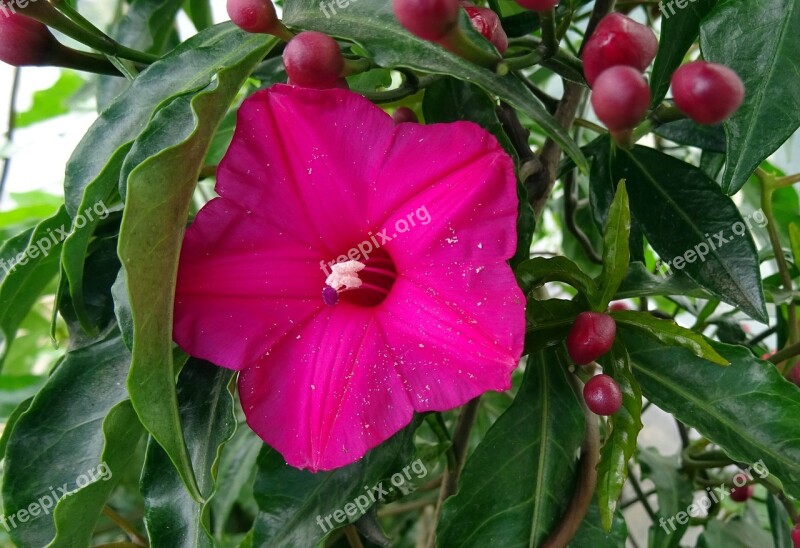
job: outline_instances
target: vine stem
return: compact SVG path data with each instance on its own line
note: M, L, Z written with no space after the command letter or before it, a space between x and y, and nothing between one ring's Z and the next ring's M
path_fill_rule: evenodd
M21 76L21 69L17 67L14 70L11 95L9 103L8 118L8 124L6 134L7 141L10 145L12 141L16 127L16 104L19 91L19 87ZM3 194L6 184L8 176L10 170L11 158L7 156L3 160L2 174L0 174L0 203L2 200Z
M348 542L351 548L364 548L364 546L359 535L358 531L354 525L350 524L344 530L345 535Z
M452 439L453 443L452 449L454 454L455 466L447 466L438 499L432 528L427 543L428 548L436 548L436 524L439 520L443 503L448 498L456 493L458 489L458 482L466 459L469 439L477 414L480 404L480 397L477 397L466 404L462 409L456 422Z
M775 189L776 178L760 168L755 172L761 184L761 206L767 221L767 229L781 280L784 289L791 293L793 289L792 279L786 259L783 252L775 221L773 206L773 196ZM789 334L788 341L790 346L800 341L800 326L798 322L796 306L793 298L788 305L788 312ZM778 365L779 369L782 373L786 373L786 367ZM782 360L773 360L777 363Z
M582 408L584 412L586 428L579 467L579 473L573 495L562 519L542 545L542 548L564 548L573 539L585 517L593 498L597 483L597 467L600 457L600 439L598 419L594 414L590 412L582 398L580 398ZM570 381L576 391L580 393L578 378L570 374Z
M554 186L561 153L561 147L549 137L539 152L541 163L539 171L531 176L526 184L529 201L538 220L541 216ZM564 93L554 116L556 122L567 130L572 126L585 95L586 88L578 84L564 80ZM612 11L614 4L614 0L596 0L578 57L602 18Z
M774 184L775 188L782 188L790 186L800 182L800 174L795 174L782 177L775 179Z
M131 541L133 543L139 546L150 546L146 539L139 534L133 526L126 521L123 517L108 506L103 507L103 513L123 531L127 534Z

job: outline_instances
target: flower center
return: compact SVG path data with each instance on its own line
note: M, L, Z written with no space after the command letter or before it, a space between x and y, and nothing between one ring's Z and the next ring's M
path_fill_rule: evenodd
M340 300L364 307L373 307L382 303L388 295L397 277L397 272L391 256L383 250L379 249L368 257L334 264L322 290L322 298L326 305L335 306Z

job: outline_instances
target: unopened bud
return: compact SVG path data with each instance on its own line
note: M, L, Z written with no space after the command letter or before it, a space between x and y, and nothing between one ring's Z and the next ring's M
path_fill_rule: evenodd
M41 66L51 64L55 53L60 46L45 24L19 14L5 12L0 15L0 61L15 66Z

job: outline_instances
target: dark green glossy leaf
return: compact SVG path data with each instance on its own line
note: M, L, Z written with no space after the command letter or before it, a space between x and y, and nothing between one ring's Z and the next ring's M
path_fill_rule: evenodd
M692 0L682 7L673 0L665 2L661 5L662 19L658 53L655 60L651 78L651 86L652 104L657 105L664 99L670 86L671 75L682 63L684 58L692 45L698 37L701 20L712 8L718 0Z
M199 501L203 496L198 488L181 430L175 391L172 333L174 295L179 255L191 197L212 137L239 89L253 68L276 43L276 39L230 31L226 33L215 27L202 34L218 37L212 46L202 49L205 70L217 67L216 79L200 92L177 97L159 110L132 146L123 166L121 180L127 182L126 205L120 232L119 255L123 263L133 322L133 354L128 386L132 402L145 428L166 451L193 497ZM162 63L170 65L180 60L180 54L170 54Z
M701 125L696 123L689 119L682 119L658 127L653 133L659 136L679 144L701 148L705 151L724 153L726 152L726 137L722 125L712 126Z
M585 274L568 258L561 256L549 258L537 257L521 263L515 270L518 283L526 295L535 289L549 282L562 282L570 285L587 297L595 294L597 290L594 281Z
M117 331L96 343L68 354L17 422L10 436L6 450L3 483L3 497L6 520L13 516L24 518L18 514L34 503L47 506L46 496L61 498L65 492L77 489L81 476L91 473L106 476L101 468L106 440L105 426L111 426L112 418L107 418L112 409L127 398L124 381L130 362L130 356ZM46 546L56 535L51 506L47 514L19 523L10 533L15 542L24 546ZM75 524L91 533L103 507L95 504L85 509L80 522ZM132 451L119 447L119 456L130 455ZM121 470L110 468L112 478ZM116 462L108 462L109 467Z
M468 460L460 480L459 492L445 502L437 532L437 544L442 547L537 546L546 538L560 519L569 501L575 481L577 458L584 436L584 417L580 404L567 376L566 364L557 349L552 348L530 355L523 382L511 406L495 423Z
M738 209L731 199L723 194L717 184L696 167L656 150L637 145L632 151L617 149L608 151L610 157L602 158L604 147L597 152L595 159L609 165L610 169L603 173L608 180L592 180L592 185L613 185L622 178L626 180L633 216L654 249L675 270L680 270L721 300L739 307L750 316L761 321L767 321L767 312L761 282L757 252L751 236Z
M603 269L598 282L598 292L592 302L594 310L598 312L605 311L609 303L617 292L626 274L630 260L629 242L631 229L631 217L625 181L618 183L615 197L610 207L604 235L603 260Z
M526 310L526 335L525 350L526 354L538 351L548 346L558 344L564 340L576 317L582 310L578 305L571 301L556 299L538 300L529 298Z
M68 232L70 220L65 210L61 208L53 217L43 221L34 228L28 230L6 242L0 248L0 368L3 363L14 340L18 327L41 294L57 273L59 268L58 256L63 240L62 234Z
M597 468L598 476L596 492L603 530L610 531L624 484L628 476L628 465L636 450L638 433L641 429L642 395L641 390L633 375L627 351L622 345L615 344L611 351L600 359L604 374L612 376L619 386L622 393L622 406L619 411L608 418L607 425L608 429L600 455L600 461Z
M588 163L578 146L525 85L513 74L501 77L491 71L464 60L440 46L413 36L400 26L394 16L391 3L381 0L361 0L352 3L329 18L322 17L319 3L314 0L288 0L285 7L284 21L287 25L324 32L331 35L352 40L366 49L378 65L385 67L404 67L431 73L446 74L475 84L526 114L560 145L582 170L588 171ZM461 28L472 39L480 43L486 42L468 24L464 14Z
M583 521L579 529L569 545L572 548L582 548L586 547L597 548L625 548L628 532L627 524L620 510L615 513L610 532L606 532L602 527L599 508L596 502L591 504Z
M49 548L72 548L76 546L88 546L92 544L92 535L94 527L114 489L135 455L135 449L144 431L129 400L126 400L112 408L103 422L103 433L105 437L105 443L100 461L103 481L97 481L58 501L54 514L57 533Z
M623 329L628 328L640 331L654 337L666 345L686 348L699 357L726 367L730 362L718 354L702 335L680 326L671 320L658 319L648 312L626 311L615 311L610 314Z
M289 467L277 452L265 445L258 459L258 470L254 492L260 511L257 517L252 546L314 546L333 530L357 519L373 504L372 499L381 500L399 489L387 479L398 473L404 478L401 486L410 486L424 481L428 471L421 460L414 461L413 439L419 420L415 419L409 426L370 452L361 460L349 466L329 472L312 473Z
M204 497L209 498L215 487L216 467L223 444L231 438L235 430L234 402L228 388L233 372L193 358L186 364L180 374L177 389L180 406L180 415L193 467L197 475L199 488ZM151 543L155 546L168 546L172 548L193 548L214 546L209 533L210 528L206 505L193 500L163 449L151 439L148 446L141 483L141 488L145 501L145 519Z
M707 298L712 298L711 294L698 286L687 276L679 272L669 276L655 275L649 272L642 262L632 262L629 267L628 271L616 295L616 299L632 298L636 297L662 295L680 295Z
M685 512L693 500L693 485L689 477L681 471L680 459L676 456L664 456L660 454L653 448L644 448L639 451L638 457L641 467L643 478L649 479L654 485L657 490L659 523L654 523L650 528L648 545L652 548L678 548L682 537L689 525L687 520L683 525L675 520L675 516L680 512ZM671 522L666 520L673 518Z
M727 164L721 188L728 194L734 194L742 187L759 164L781 146L800 126L800 90L796 76L800 70L800 5L794 0L724 0L710 13L701 26L701 49L706 60L727 65L740 75L746 88L744 104L724 125L727 137Z
M762 460L769 472L782 481L787 492L793 496L800 495L800 429L796 418L800 413L800 389L784 379L771 363L756 359L747 348L717 344L715 348L732 363L729 367L719 367L695 356L686 349L666 346L648 337L625 329L618 334L630 352L636 376L647 398L718 445L734 460L751 465Z

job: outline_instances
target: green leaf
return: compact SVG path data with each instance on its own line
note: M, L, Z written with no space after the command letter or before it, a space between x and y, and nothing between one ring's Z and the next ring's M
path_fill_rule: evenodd
M218 476L218 483L222 488L215 495L211 502L212 506L213 530L218 534L223 531L226 522L243 489L248 486L251 491L255 477L257 457L265 443L242 422L231 441L225 444L220 460Z
M447 77L434 83L426 88L422 105L424 116L426 123L445 123L463 120L475 122L494 135L509 155L515 157L516 153L505 132L496 113L496 103L478 86L451 77Z
M610 207L604 235L603 258L603 269L598 282L598 292L593 301L593 307L596 312L604 312L616 293L626 274L630 260L629 242L631 229L631 217L625 181L621 181L617 186L615 197Z
M6 419L0 438L0 460L4 457L9 438L15 426L19 419L28 409L33 400L33 396L22 401Z
M727 140L727 163L721 188L728 194L734 194L741 188L761 162L778 149L800 126L800 90L795 77L800 71L800 5L794 0L724 0L710 13L701 26L701 49L706 60L728 66L738 73L744 83L746 91L744 103L738 111L724 123Z
M428 472L421 460L414 461L413 439L419 420L415 419L409 426L370 452L361 460L348 466L329 472L312 473L290 467L279 453L264 445L258 460L258 470L254 492L260 511L257 517L252 546L315 546L333 530L359 518L374 502L386 497L383 491L391 493L399 489L387 479L397 474L403 477L402 486L409 486L424 479Z
M658 276L651 273L642 262L632 262L615 298L620 299L648 296L666 295L680 295L698 297L709 299L713 297L710 293L699 287L687 276L679 272L671 276Z
M446 547L489 546L538 546L556 526L569 502L576 481L577 459L584 435L584 415L576 395L568 379L567 365L558 350L552 348L530 355L523 382L511 406L494 424L468 460L460 479L458 493L445 502L437 531L438 546Z
M666 346L646 336L624 329L619 334L630 352L635 374L647 399L688 425L696 429L713 443L718 444L734 461L751 464L762 461L769 472L781 480L787 493L796 497L800 495L800 428L795 417L800 416L800 389L784 379L772 364L756 359L747 348L718 344L713 346L732 363L729 367L719 367L695 356L686 349Z
M767 491L767 508L771 531L775 548L793 548L793 542L791 536L792 529L794 524L783 504L771 493Z
M625 520L620 510L615 513L610 532L606 532L603 528L601 522L599 506L595 503L590 505L585 518L582 522L580 527L570 543L569 546L573 548L582 548L586 547L597 548L625 548L627 537L628 539L628 528Z
M678 548L682 537L689 526L688 520L682 525L673 518L680 512L686 512L689 506L693 501L693 484L689 477L681 471L681 464L678 455L664 456L660 454L653 448L644 448L639 451L638 458L641 468L643 477L652 481L657 491L658 503L657 517L664 518L664 522L653 523L650 528L648 545L652 548Z
M66 209L75 220L83 212L85 226L73 231L64 244L62 262L79 317L86 328L90 326L83 308L83 281L85 256L93 234L100 221L96 208L101 204L110 207L119 200L119 186L128 183L121 176L122 165L135 139L147 126L156 111L176 97L203 89L213 81L220 68L235 64L247 55L248 48L264 47L273 40L263 35L246 35L231 24L223 24L212 28L190 39L141 73L126 91L120 95L114 103L102 113L84 137L67 164L65 184ZM90 219L85 212L94 212Z
M159 110L132 146L123 166L121 180L127 181L126 205L120 232L119 255L123 263L134 326L132 364L127 384L134 407L146 429L164 449L176 467L193 498L200 501L204 498L197 485L181 430L175 391L175 372L172 357L172 332L175 285L180 250L192 194L210 142L219 123L252 69L278 40L236 31L230 31L222 34L213 46L202 49L206 70L213 66L219 70L213 83L200 92L177 97ZM182 57L178 52L159 63L171 65ZM201 34L220 35L220 27L215 27Z
M197 473L200 490L207 499L214 491L217 463L224 443L231 438L235 429L234 400L227 388L234 372L199 360L190 360L183 368L178 381L178 393L181 419L194 469ZM151 543L156 546L167 546L174 548L212 547L213 543L210 536L206 505L193 500L163 449L151 439L148 444L141 484L141 490L145 500L145 519Z
M378 65L385 67L403 67L430 73L445 74L473 83L506 102L527 115L541 127L575 162L581 170L588 171L588 162L578 146L519 78L512 74L502 77L489 70L469 62L435 44L412 35L403 29L395 19L391 3L381 0L358 0L329 18L322 17L319 3L315 0L287 0L284 12L284 22L291 26L319 31L356 42L367 50ZM485 41L465 22L463 31L481 44Z
M751 236L738 209L731 199L723 194L717 184L696 167L653 149L637 146L631 151L622 150L608 151L603 147L598 149L596 160L610 165L603 175L610 180L592 180L591 185L614 185L617 180L626 179L633 217L657 253L675 270L680 270L718 298L735 306L757 320L766 322L768 318L761 282L757 252Z
M619 411L608 418L607 425L608 429L600 455L600 461L597 468L598 478L596 491L602 524L605 531L610 531L624 484L628 476L628 465L636 450L638 433L643 427L641 420L642 404L642 392L633 375L627 352L623 346L615 344L611 351L600 359L604 373L614 378L622 391L622 406Z
M583 295L589 298L595 294L597 290L594 281L580 270L578 266L566 257L559 256L550 258L537 257L523 262L514 270L518 283L526 295L544 284L551 282L560 282L568 284L575 288Z
M58 212L52 217L6 242L0 248L0 366L1 368L16 335L17 329L41 294L59 271L59 254L64 234L68 230L70 219L63 207Z
M756 524L745 521L739 518L735 518L725 522L713 519L706 527L696 544L697 548L742 548L769 547L772 539L769 533Z
M673 73L682 63L684 58L692 45L698 37L701 20L714 6L718 0L692 0L689 4L676 7L674 1L664 2L661 7L662 17L659 47L651 76L651 83L652 105L656 106L664 99L670 86L670 81Z
M621 325L621 329L630 328L640 331L656 338L664 344L669 346L686 348L699 357L726 367L730 362L718 354L702 335L680 326L671 320L660 319L647 312L629 311L615 311L610 314L617 323Z
M121 18L112 28L109 33L117 42L133 49L154 54L160 54L164 51L168 38L175 28L175 18L183 3L183 0L132 0ZM98 102L99 110L104 110L119 94L130 86L130 81L124 78L109 76L99 77L98 92Z
M76 72L62 70L59 79L48 89L34 92L31 107L26 111L18 113L16 119L16 128L27 127L36 123L69 113L71 108L70 103L73 97L84 85L84 81Z
M800 226L794 222L789 225L789 234L790 242L793 258L795 265L800 265Z
M561 343L566 337L576 317L582 310L578 305L571 301L559 299L551 299L543 300L529 299L526 308L526 323L525 354L536 352L548 346Z
M653 133L659 136L679 144L696 147L711 152L726 153L726 138L724 130L721 125L713 126L701 125L687 118L688 119L678 120L658 127Z
M105 438L105 444L98 468L101 472L102 481L95 482L60 500L57 505L54 514L57 535L48 547L53 548L68 548L91 545L94 527L114 489L119 484L122 474L130 465L143 432L141 425L130 402L126 400L113 407L103 422L103 431Z
M13 540L22 546L47 546L56 534L52 512L53 503L46 514L21 522L20 511L27 510L32 503L40 504L42 510L48 503L44 497L50 497L50 502L63 497L64 492L77 489L81 476L94 472L94 476L105 475L100 467L106 442L105 426L110 426L113 419L107 417L114 407L127 399L124 381L131 358L118 332L113 332L100 341L68 354L14 426L6 448L3 481L3 498L6 521L15 517L17 526L9 532ZM102 508L85 508L80 521L72 526L92 531ZM113 477L119 474L120 469L110 468ZM117 434L117 429L110 429L107 434Z
M210 0L185 0L184 5L184 9L198 31L201 31L213 25L213 12Z

